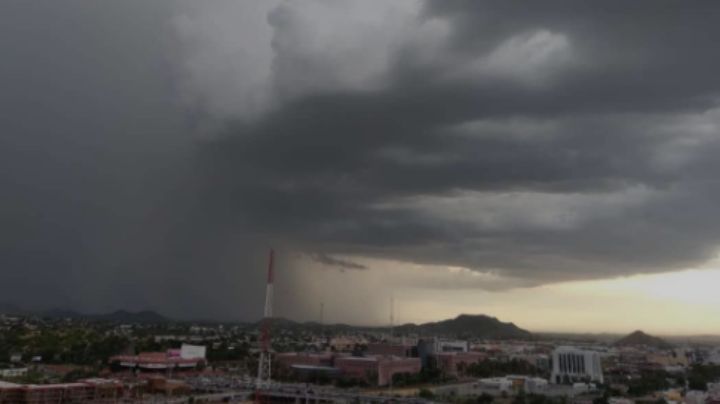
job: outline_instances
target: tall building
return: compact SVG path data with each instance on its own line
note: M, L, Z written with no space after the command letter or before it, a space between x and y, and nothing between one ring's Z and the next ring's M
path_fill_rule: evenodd
M583 381L604 383L600 356L597 352L584 350L572 347L557 347L552 354L552 369L551 382L558 383L580 382Z

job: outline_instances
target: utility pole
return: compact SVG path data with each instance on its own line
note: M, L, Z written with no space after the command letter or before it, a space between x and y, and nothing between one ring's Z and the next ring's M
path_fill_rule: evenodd
M392 293L390 299L390 331L389 344L392 345L394 336L394 293ZM393 385L393 377L394 375L392 369L393 367L392 362L394 359L392 354L389 359L390 359L391 363L389 371L389 393L392 397Z
M319 318L320 324L320 340L322 345L321 350L323 350L326 348L325 345L327 342L326 340L324 320L324 303L322 300L320 303L320 314Z
M390 300L390 341L392 344L392 340L394 336L394 295L391 295Z

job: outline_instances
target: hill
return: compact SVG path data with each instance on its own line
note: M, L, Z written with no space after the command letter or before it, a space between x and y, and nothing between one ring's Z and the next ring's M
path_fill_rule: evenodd
M420 324L419 325L411 324L407 324L394 328L398 333L409 334L443 336L457 338L476 338L499 339L530 339L534 337L529 331L522 329L511 323L502 322L496 318L484 315L474 315L462 314L455 318L436 322Z
M172 320L152 310L148 310L133 312L123 310L119 310L111 313L92 316L95 319L103 321L126 323L163 323L172 321Z
M441 321L419 324L406 324L394 327L394 335L441 336L455 338L517 339L530 339L535 338L529 331L522 329L511 323L500 322L497 318L484 315L472 315L462 314L455 318ZM320 324L316 322L308 322L302 323L283 318L274 318L270 324L273 329L299 330L301 329L316 332L323 330L330 332L343 332L356 331L385 332L389 331L388 327L355 326L344 324ZM262 320L252 325L257 328L261 327Z
M638 330L616 341L614 345L617 346L645 346L652 347L660 349L667 349L672 347L672 345L664 340L660 338L649 335L642 331Z
M135 312L122 310L118 310L110 313L92 314L81 313L71 310L53 309L36 314L45 318L59 319L68 318L78 320L101 321L119 323L137 323L146 324L171 322L172 320L154 311L148 310Z
M0 314L9 315L35 317L39 317L49 319L67 319L110 322L125 323L142 323L146 324L153 323L162 323L175 321L152 310L146 310L134 312L123 310L118 310L108 313L101 313L91 314L65 309L53 309L41 311L28 310L7 302L0 302Z

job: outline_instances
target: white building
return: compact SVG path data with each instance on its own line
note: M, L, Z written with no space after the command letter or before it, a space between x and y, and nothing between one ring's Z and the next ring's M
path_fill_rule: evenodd
M541 394L547 389L548 385L548 381L545 379L537 377L526 377L524 381L524 390L529 393L536 393Z
M204 346L186 344L182 344L180 352L180 357L184 359L206 359L206 347Z
M483 378L478 380L479 387L485 390L497 390L501 392L506 390L506 392L511 390L513 386L513 381L505 377L494 377L492 378Z
M469 345L467 341L459 340L434 340L434 353L449 352L468 352Z
M599 353L592 351L583 350L572 347L557 347L552 354L552 367L551 382L559 384L567 382L586 381L592 381L602 383L604 381L602 372L601 359Z
M720 348L716 347L710 351L709 355L705 358L704 363L709 364L716 365L720 364Z
M548 383L547 380L540 378L528 376L523 376L507 375L509 376L501 377L483 378L478 380L477 384L482 390L504 392L523 390L529 393L543 393L547 388Z
M14 368L0 369L0 377L18 377L23 376L28 373L28 368Z

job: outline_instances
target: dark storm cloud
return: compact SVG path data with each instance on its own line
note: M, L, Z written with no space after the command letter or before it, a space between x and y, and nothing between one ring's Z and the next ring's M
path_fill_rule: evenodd
M154 308L175 316L192 317L212 315L208 308L235 301L234 316L256 316L254 300L261 297L256 288L244 288L242 280L252 284L253 274L243 274L241 262L252 262L246 254L230 255L223 249L227 243L203 221L205 214L194 205L197 189L192 163L193 139L191 115L179 107L172 63L177 63L171 21L178 3L133 1L103 4L81 1L11 1L0 4L0 116L0 162L1 210L0 294L3 299L38 308L64 307L87 311ZM197 273L229 282L224 290Z
M701 264L715 255L720 238L717 138L720 58L716 51L720 5L716 2L543 2L429 1L418 15L386 23L365 42L353 43L367 31L333 36L330 49L312 47L324 31L303 31L314 23L288 2L264 12L271 39L253 42L254 31L229 35L213 13L232 16L232 3L130 2L99 5L85 2L8 2L0 5L0 85L0 153L1 219L0 292L10 300L45 306L159 308L181 317L257 317L266 248L310 254L321 264L362 270L352 256L465 267L511 279L508 286L672 270ZM314 22L332 25L339 16L329 12ZM242 41L244 49L228 51L220 46ZM194 35L208 35L215 43L193 42ZM228 19L233 32L250 26ZM290 272L283 282L291 283L303 274ZM233 94L260 88L257 97ZM414 28L437 22L441 29ZM286 298L302 301L301 290Z
M592 6L570 2L539 6L510 2L429 2L423 18L445 18L453 29L434 63L412 63L414 49L401 49L388 75L392 79L383 89L367 92L339 91L301 97L286 103L255 123L237 125L204 151L222 214L235 215L248 225L289 237L297 246L320 245L337 253L379 256L423 263L460 265L543 282L669 270L700 264L714 255L720 234L714 215L715 184L702 181L692 165L703 164L706 178L714 169L712 156L701 149L716 146L716 139L703 139L704 146L687 152L675 144L679 139L696 137L690 121L685 128L673 121L717 107L720 60L713 51L718 6L705 1L692 8L670 2L628 6L610 2ZM644 200L600 215L589 209L575 225L558 228L515 226L490 228L459 219L443 220L394 201L480 191L479 203L487 194L517 192L564 195L569 201L576 195L622 194L639 188L653 194ZM453 76L452 72L491 52L515 36L530 36L547 31L568 40L573 60L565 66L536 68L555 70L539 85L527 85L522 78ZM691 163L666 164L661 159L684 153ZM533 127L547 124L551 127L535 137ZM512 123L525 119L525 127L513 128ZM518 72L518 76L537 74L532 70ZM276 61L293 67L292 59ZM483 216L481 210L467 216Z

